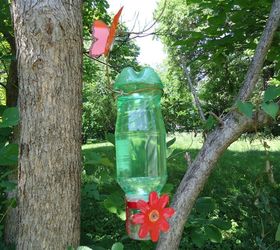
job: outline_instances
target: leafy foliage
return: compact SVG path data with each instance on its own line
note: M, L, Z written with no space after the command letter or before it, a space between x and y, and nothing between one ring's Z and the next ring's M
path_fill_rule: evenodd
M167 70L170 72L176 72L170 77L179 81L178 86L185 86L187 80L181 64L185 64L190 70L190 76L196 88L205 113L210 111L214 113L218 116L223 115L232 105L242 83L244 79L247 67L252 57L255 48L265 24L272 2L268 0L248 1L233 0L227 1L169 0L164 15L160 20L159 32L159 36L165 45L168 52ZM278 49L280 42L280 35L277 33L273 41L272 46L264 66L261 78L258 84L258 90L265 90L264 102L271 101L279 96L279 87L268 85L279 78L280 60L280 54ZM257 103L238 103L238 109L248 117L252 117L253 106ZM269 108L264 104L265 108L271 116L275 118L276 108L271 104ZM194 128L200 127L202 123L196 122L192 124ZM158 12L163 5L164 1L162 0L158 8Z
M278 226L275 236L275 240L278 241L280 241L280 224L279 222Z

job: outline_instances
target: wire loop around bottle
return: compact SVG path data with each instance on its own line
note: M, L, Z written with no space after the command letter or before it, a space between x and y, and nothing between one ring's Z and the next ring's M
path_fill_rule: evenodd
M157 90L155 91L160 91L162 96L164 92L163 89L159 88L141 88L143 89L134 90L136 91L125 92L122 90L113 90L113 92L117 94L119 96L126 96L137 93L141 93L143 92Z

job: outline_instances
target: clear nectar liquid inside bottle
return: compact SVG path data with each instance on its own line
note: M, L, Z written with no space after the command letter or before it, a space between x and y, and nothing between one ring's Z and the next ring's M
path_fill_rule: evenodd
M166 133L160 106L160 102L163 86L157 74L150 68L145 68L139 73L135 72L132 68L125 68L118 77L115 83L115 89L124 93L119 96L117 102L118 110L115 135L116 143L117 181L125 193L128 204L134 203L141 199L147 201L150 192L155 191L159 193L166 182L167 177L166 166ZM137 230L138 226L134 226L127 220L127 230L131 238L138 239ZM129 216L134 211L127 211L127 216Z

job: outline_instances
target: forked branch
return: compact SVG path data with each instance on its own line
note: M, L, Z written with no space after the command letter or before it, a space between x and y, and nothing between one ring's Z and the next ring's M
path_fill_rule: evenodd
M184 226L194 204L200 192L203 188L211 172L214 168L215 164L221 155L227 148L232 143L239 138L242 133L254 126L255 120L257 120L264 125L268 120L266 115L259 115L254 119L248 118L232 109L230 113L225 116L223 120L224 126L217 128L207 136L202 148L195 159L189 167L182 180L175 194L172 205L176 212L176 213L170 221L171 229L167 234L163 234L160 239L157 246L157 250L173 250L178 249ZM271 11L251 64L249 68L243 85L238 96L238 99L244 101L250 97L256 85L274 34L278 26L280 15L280 0L275 0L272 6Z

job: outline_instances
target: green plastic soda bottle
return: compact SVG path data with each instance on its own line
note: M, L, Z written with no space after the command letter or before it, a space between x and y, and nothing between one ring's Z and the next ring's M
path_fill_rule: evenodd
M158 75L152 68L146 67L140 72L136 72L131 68L126 68L120 73L115 82L114 87L115 91L121 94L117 97L117 106L118 110L115 134L116 147L117 181L125 193L126 201L130 204L140 199L147 201L150 192L155 191L159 193L166 182L167 177L166 164L166 133L161 110L160 101L163 90L163 85ZM137 233L137 228L134 228L127 220L127 230L131 238L138 239ZM127 210L127 216L132 212Z

